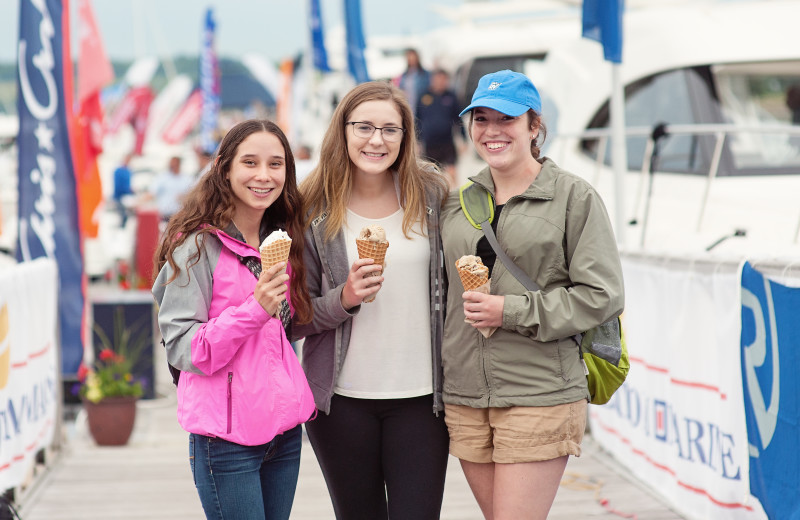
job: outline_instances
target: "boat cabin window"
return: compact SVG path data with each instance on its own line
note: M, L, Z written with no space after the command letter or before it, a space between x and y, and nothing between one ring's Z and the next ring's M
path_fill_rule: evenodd
M770 126L777 129L773 132L742 132L730 137L729 146L734 168L744 173L757 173L761 170L787 169L787 173L797 173L800 166L800 61L783 62L719 65L712 67L725 122L749 128ZM783 127L793 127L794 135L789 134Z
M625 115L627 128L651 129L660 123L687 125L725 125L725 143L717 175L797 174L800 167L800 61L702 66L663 72L625 86ZM716 140L714 134L675 134L663 139L656 171L708 175ZM645 159L647 136L630 135L626 140L628 170L641 170ZM609 128L609 106L607 101L591 120L588 128ZM582 152L596 160L600 140L586 139L581 142ZM611 166L611 147L607 142L604 159L605 164Z
M653 128L660 123L673 124L695 124L706 123L713 118L706 107L717 104L712 99L707 71L700 68L692 68L668 71L642 79L625 88L625 123L628 128ZM706 174L713 144L708 136L673 135L662 141L657 170L681 173ZM643 164L648 137L643 135L626 138L628 170L640 170ZM609 128L609 106L607 102L591 121L589 128ZM596 159L598 140L583 140L582 147L585 153ZM611 151L610 142L606 144L605 163L610 165Z

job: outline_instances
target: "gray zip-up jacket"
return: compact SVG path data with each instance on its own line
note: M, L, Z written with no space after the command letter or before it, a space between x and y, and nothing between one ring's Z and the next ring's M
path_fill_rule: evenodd
M325 240L327 213L323 213L312 221L305 234L306 246L304 257L306 276L314 314L312 322L308 324L293 323L292 330L293 339L305 338L302 354L302 364L319 410L329 414L334 387L347 353L352 327L352 317L359 312L360 306L355 307L349 312L343 308L340 297L350 269L348 262L344 237L341 231L329 242ZM443 409L441 349L444 319L444 294L443 259L439 229L440 197L435 193L426 193L426 209L428 216L428 235L430 246L430 293L433 399L433 412L437 414Z

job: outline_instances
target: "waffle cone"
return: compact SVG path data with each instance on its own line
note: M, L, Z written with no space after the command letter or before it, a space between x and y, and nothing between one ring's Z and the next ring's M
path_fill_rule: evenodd
M359 258L370 258L374 259L375 263L384 266L386 253L389 245L388 241L384 243L372 242L372 241L356 239L357 248L358 250Z
M381 265L382 268L380 272L371 273L366 276L378 276L383 272L383 268L385 264L385 258L389 245L388 241L382 243L366 240L356 239L356 242L359 258L370 258L374 259L375 263ZM375 300L375 296L364 300L366 302L371 302Z
M466 269L462 269L458 268L458 273L465 291L473 290L483 285L488 282L488 268L485 272L479 273L474 273Z
M277 263L281 262L288 261L292 240L278 240L260 249L262 268L265 271Z

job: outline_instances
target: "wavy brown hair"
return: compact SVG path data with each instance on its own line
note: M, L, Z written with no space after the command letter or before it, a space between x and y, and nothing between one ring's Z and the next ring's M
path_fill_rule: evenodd
M233 220L235 195L227 177L239 146L250 135L261 132L273 134L281 141L286 157L286 170L285 183L279 198L266 210L262 218L262 225L285 228L292 239L289 260L292 271L290 286L292 303L299 323L309 323L313 314L306 284L306 273L303 261L304 239L301 197L297 187L294 158L287 137L276 124L268 120L249 120L240 123L230 129L221 142L211 167L200 179L192 190L188 193L180 210L170 219L155 255L155 267L158 272L167 262L175 272L166 283L172 283L182 268L174 261L173 252L194 232L197 252L188 259L187 268L197 263L200 259L201 237L223 229Z
M412 227L418 222L423 225L427 220L425 190L436 190L442 200L447 192L447 186L443 176L433 164L420 160L417 156L416 135L413 112L402 91L388 82L374 81L360 84L347 93L336 109L322 143L318 165L301 184L300 188L307 212L307 225L315 218L324 212L328 214L328 224L325 238L330 241L342 228L346 220L346 209L353 183L355 168L348 154L346 134L346 123L354 110L365 101L392 101L401 115L402 125L405 130L397 159L390 168L398 173L400 192L399 204L404 210L402 229L407 238Z

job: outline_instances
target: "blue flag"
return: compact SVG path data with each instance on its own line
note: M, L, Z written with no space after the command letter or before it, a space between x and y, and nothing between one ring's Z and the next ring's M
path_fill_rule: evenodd
M603 46L605 59L615 63L622 63L622 19L624 7L624 0L584 0L582 15L582 36L600 42Z
M769 280L746 262L742 274L741 360L744 404L750 457L749 481L751 494L758 498L770 519L800 519L800 457L796 444L800 438L800 379L796 374L800 361L800 321L796 315L800 306L800 288L791 288Z
M22 262L45 256L53 259L58 263L59 283L59 319L62 374L76 375L83 357L82 325L84 302L83 282L84 276L78 218L76 185L68 126L70 96L65 89L72 84L72 69L70 61L64 62L64 50L69 33L62 0L21 0L17 81L19 126L18 143L18 193L19 229L16 252L17 259Z
M215 29L216 25L213 16L213 10L209 7L206 12L200 61L200 87L202 95L201 130L200 129L201 149L212 154L217 147L216 136L220 106L220 83L218 61L214 47Z
M364 50L366 46L363 31L361 17L360 0L345 0L344 4L345 10L345 18L347 49L348 66L351 74L357 83L361 83L369 81L369 77L364 55Z
M312 50L313 64L316 69L322 72L329 72L330 70L327 59L327 54L324 42L323 24L322 19L319 0L309 0L309 27L311 34Z

